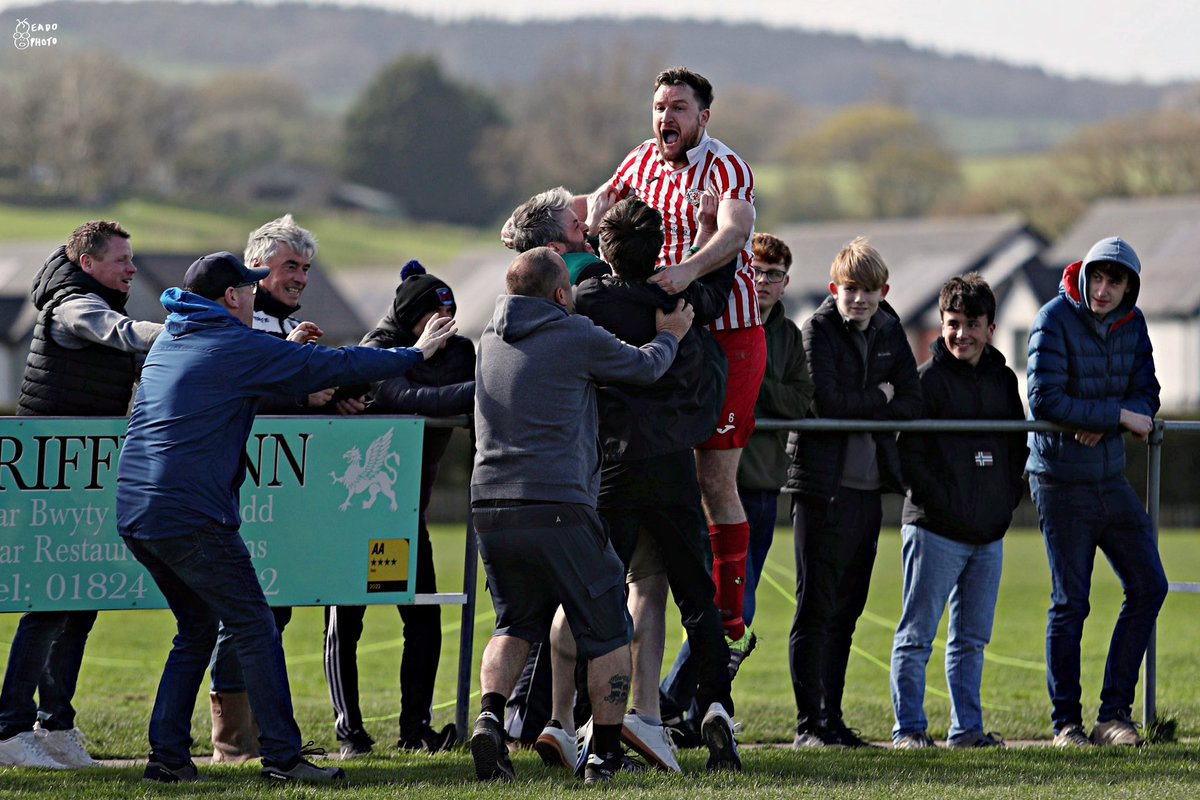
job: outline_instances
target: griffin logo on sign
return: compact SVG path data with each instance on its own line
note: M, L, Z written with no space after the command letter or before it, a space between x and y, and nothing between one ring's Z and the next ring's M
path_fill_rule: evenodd
M381 492L390 500L391 511L397 511L397 500L392 488L399 475L394 466L400 463L400 455L390 450L394 427L373 441L367 451L365 465L358 447L353 447L342 455L348 463L345 473L339 477L334 471L330 473L333 482L342 484L348 491L346 499L339 507L342 511L348 510L353 496L368 491L370 496L361 504L363 509L371 508Z

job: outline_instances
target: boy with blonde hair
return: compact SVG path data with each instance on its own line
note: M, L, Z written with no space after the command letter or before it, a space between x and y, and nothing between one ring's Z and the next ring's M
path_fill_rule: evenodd
M790 434L788 448L791 458L785 491L793 493L794 544L797 568L797 610L788 644L797 710L796 747L862 747L868 744L843 722L841 702L853 631L865 606L881 523L881 493L902 490L896 439L894 433L807 432ZM887 266L876 249L860 236L843 247L832 263L830 296L801 327L803 346L815 389L812 411L817 417L868 420L907 420L920 413L921 399L915 360L896 312L883 300L889 291Z

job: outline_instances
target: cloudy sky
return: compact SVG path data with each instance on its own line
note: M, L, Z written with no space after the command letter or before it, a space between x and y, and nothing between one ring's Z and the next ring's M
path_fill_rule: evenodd
M1200 46L1195 42L1200 29L1200 0L956 0L701 0L654 4L641 0L339 0L409 11L445 19L459 19L480 14L514 20L604 15L625 16L646 15L716 19L853 33L868 37L900 38L914 45L946 52L992 57L1022 65L1036 65L1059 75L1159 82L1177 79L1200 80ZM0 0L0 9L30 5L30 0Z

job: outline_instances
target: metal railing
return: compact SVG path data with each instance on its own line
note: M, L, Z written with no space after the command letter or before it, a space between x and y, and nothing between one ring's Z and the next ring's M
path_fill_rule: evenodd
M1072 429L1051 423L1028 420L922 420L883 422L833 419L779 420L765 419L757 422L759 430L780 430L866 432L963 432L986 431L994 432L1067 431ZM1161 451L1166 431L1200 433L1200 422L1156 419L1152 430L1146 441L1148 450L1147 511L1151 519L1154 539L1158 542L1161 492ZM1144 682L1143 723L1147 726L1157 719L1156 698L1156 634L1152 633L1144 660ZM1170 582L1168 592L1200 594L1200 582Z
M763 419L756 421L759 430L869 432L893 432L948 433L986 431L1002 433L1040 431L1047 432L1072 430L1052 423L1027 420L919 420L882 422L833 419L778 420ZM451 603L462 602L456 719L460 740L466 735L471 691L474 638L475 592L478 564L477 545L468 506L464 572L464 586L462 600L456 597ZM1161 451L1166 431L1200 433L1200 422L1168 420L1155 420L1154 427L1148 438L1147 510L1151 519L1156 543L1158 538L1161 489ZM1153 633L1144 659L1143 720L1147 726L1156 719L1156 641ZM461 416L441 419L427 419L425 424L431 427L467 427L470 418ZM1170 582L1169 592L1200 593L1200 582Z

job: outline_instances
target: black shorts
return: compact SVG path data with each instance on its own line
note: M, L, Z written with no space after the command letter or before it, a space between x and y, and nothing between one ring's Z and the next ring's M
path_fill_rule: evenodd
M596 658L632 641L633 625L625 606L624 567L608 540L605 526L593 508L576 504L547 504L504 507L477 507L472 510L472 519L496 614L495 635L506 635L533 642L541 641L549 631L556 608L561 604L583 658Z
M689 551L709 548L706 534L709 527L703 515L700 489L696 475L695 458L691 447L677 451L645 459L605 464L603 471L598 511L607 525L614 549L627 567L631 567L638 542L643 536L655 540L657 548L641 554L651 555L664 549L684 548ZM641 578L657 572L644 565L636 571Z

